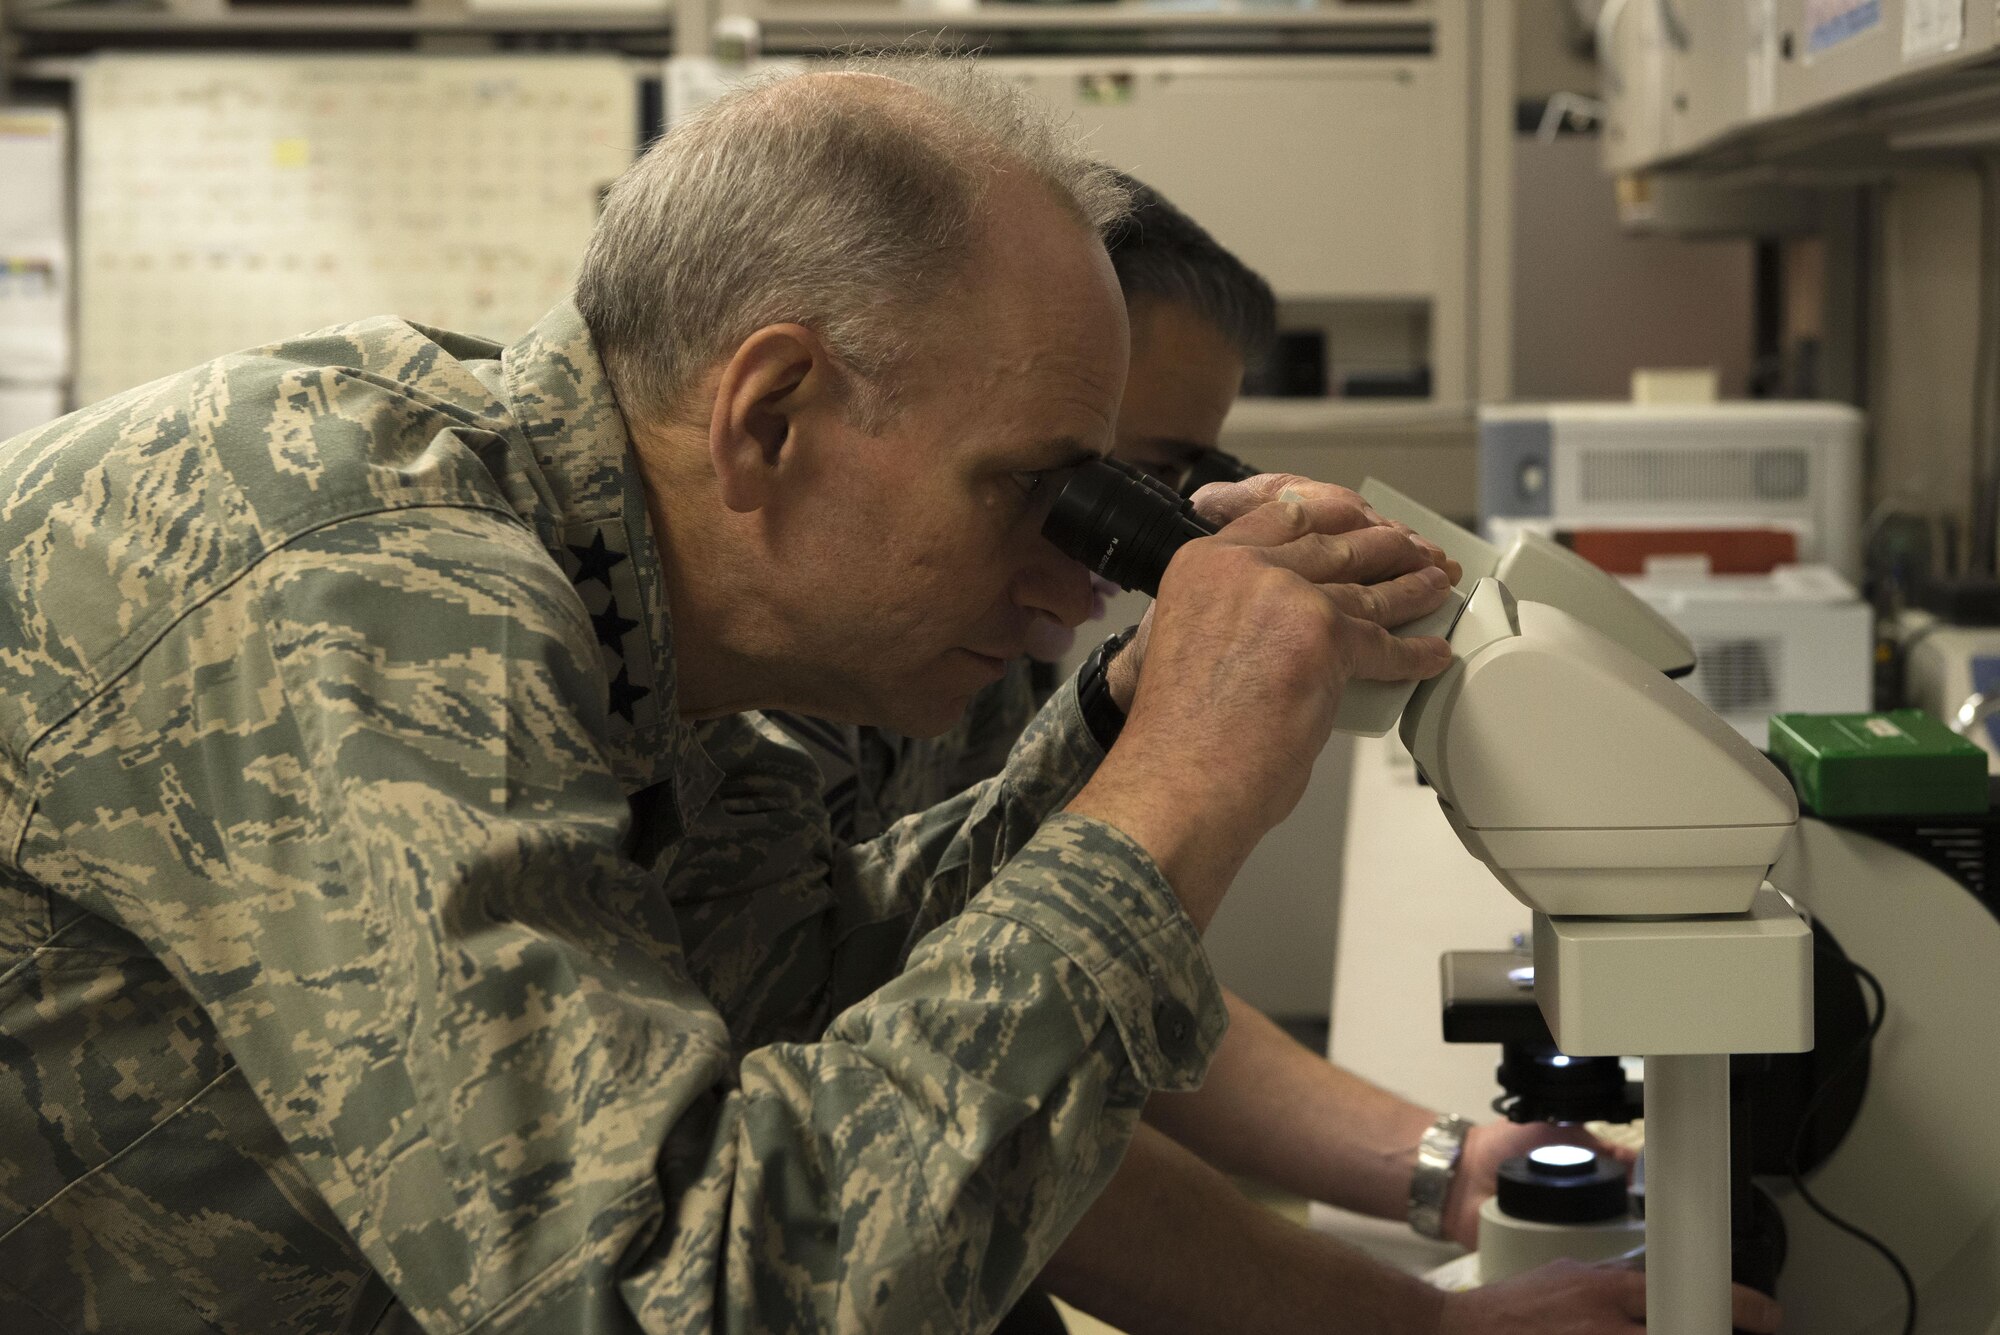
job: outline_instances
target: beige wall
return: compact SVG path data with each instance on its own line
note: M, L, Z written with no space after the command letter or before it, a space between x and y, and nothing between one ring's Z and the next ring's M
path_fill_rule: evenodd
M1973 372L1977 341L1979 190L1977 175L1969 171L1900 174L1883 192L1877 256L1878 278L1870 350L1875 456L1868 494L1872 503L1890 501L1915 509L1956 515L1961 526L1967 521L1972 454Z
M1556 92L1567 91L1594 95L1598 86L1595 63L1575 53L1570 43L1571 6L1567 0L1514 0L1516 15L1516 91L1521 98L1542 99ZM1509 0L1487 0L1487 3L1505 3Z
M1626 233L1618 221L1612 181L1603 172L1596 137L1564 136L1551 144L1520 137L1513 144L1514 194L1511 325L1513 398L1526 400L1626 398L1634 368L1705 365L1717 369L1725 396L1743 395L1753 351L1751 247L1745 240L1691 241ZM1570 0L1515 0L1516 74L1518 97L1535 101L1561 91L1595 94L1596 64L1574 51Z
M1632 371L1644 367L1714 367L1724 397L1744 396L1753 352L1752 249L1746 240L1693 240L1628 234L1619 224L1612 182L1602 172L1597 138L1568 136L1546 144L1524 136L1516 141L1513 334L1514 394L1520 401L1628 398Z

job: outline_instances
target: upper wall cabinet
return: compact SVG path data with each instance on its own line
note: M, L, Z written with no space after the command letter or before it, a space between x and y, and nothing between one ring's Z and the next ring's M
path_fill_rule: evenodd
M1606 162L1616 172L1683 163L1717 166L1792 161L1810 165L1817 149L1825 159L1866 165L1871 148L1890 153L1942 144L1937 134L1953 123L1991 121L2000 93L1995 80L1996 7L1993 0L1746 0L1729 4L1679 0L1608 0L1599 21L1602 87L1607 103Z

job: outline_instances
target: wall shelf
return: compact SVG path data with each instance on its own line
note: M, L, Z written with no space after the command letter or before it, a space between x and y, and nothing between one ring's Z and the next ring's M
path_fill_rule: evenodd
M961 9L893 4L807 3L752 4L732 12L756 20L779 48L862 37L884 39L930 33L1074 36L1079 35L1169 33L1204 39L1307 36L1317 48L1388 54L1425 54L1433 44L1433 21L1422 8L1400 7L1389 13L1329 5L1315 7L1233 3L1198 9L1119 0L1113 3L1025 4L988 3ZM24 34L88 36L279 34L330 32L417 33L623 33L671 31L671 9L474 9L460 0L418 0L417 4L228 5L209 0L170 0L166 3L72 3L12 8L4 17L5 26Z
M1419 399L1240 398L1226 420L1226 431L1278 435L1309 435L1361 431L1372 433L1403 432L1430 434L1461 428L1470 430L1473 416L1471 407Z
M336 32L365 32L389 34L460 32L483 34L579 32L634 33L671 31L672 12L584 11L559 13L471 10L459 0L424 0L416 5L200 6L117 4L64 4L12 12L6 25L19 33L91 37L148 36L187 38L228 35L283 35Z

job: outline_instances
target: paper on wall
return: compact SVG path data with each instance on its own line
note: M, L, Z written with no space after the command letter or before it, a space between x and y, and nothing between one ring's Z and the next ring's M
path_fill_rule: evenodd
M1776 87L1780 40L1776 11L1776 0L1749 0L1747 43L1747 112L1753 117L1769 115L1777 108Z
M69 250L65 221L67 121L61 110L0 108L0 180L8 184L0 194L0 383L11 387L36 386L45 394L50 383L67 379L70 365L68 292Z
M1905 0L1902 45L1902 58L1907 61L1949 52L1959 47L1964 38L1964 0Z
M1804 58L1809 64L1815 56L1876 29L1882 24L1882 0L1805 0L1805 28Z

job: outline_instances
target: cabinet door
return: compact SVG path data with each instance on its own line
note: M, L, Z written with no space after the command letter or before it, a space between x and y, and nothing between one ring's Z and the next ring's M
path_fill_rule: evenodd
M1675 22L1669 43L1668 101L1665 110L1667 148L1677 153L1698 147L1755 117L1767 115L1774 109L1776 42L1774 7L1757 0L1747 4L1718 6L1698 5L1688 0L1673 0L1668 9Z
M1275 57L995 59L990 65L1029 86L1041 99L1072 114L1102 157L1159 189L1270 280L1282 297L1300 299L1419 297L1463 288L1465 271L1469 111L1466 89L1444 80L1435 57Z
M1603 142L1605 165L1611 171L1626 171L1647 165L1664 154L1669 146L1666 113L1670 49L1656 0L1611 0L1600 23L1600 40L1604 53L1599 64L1606 109Z

